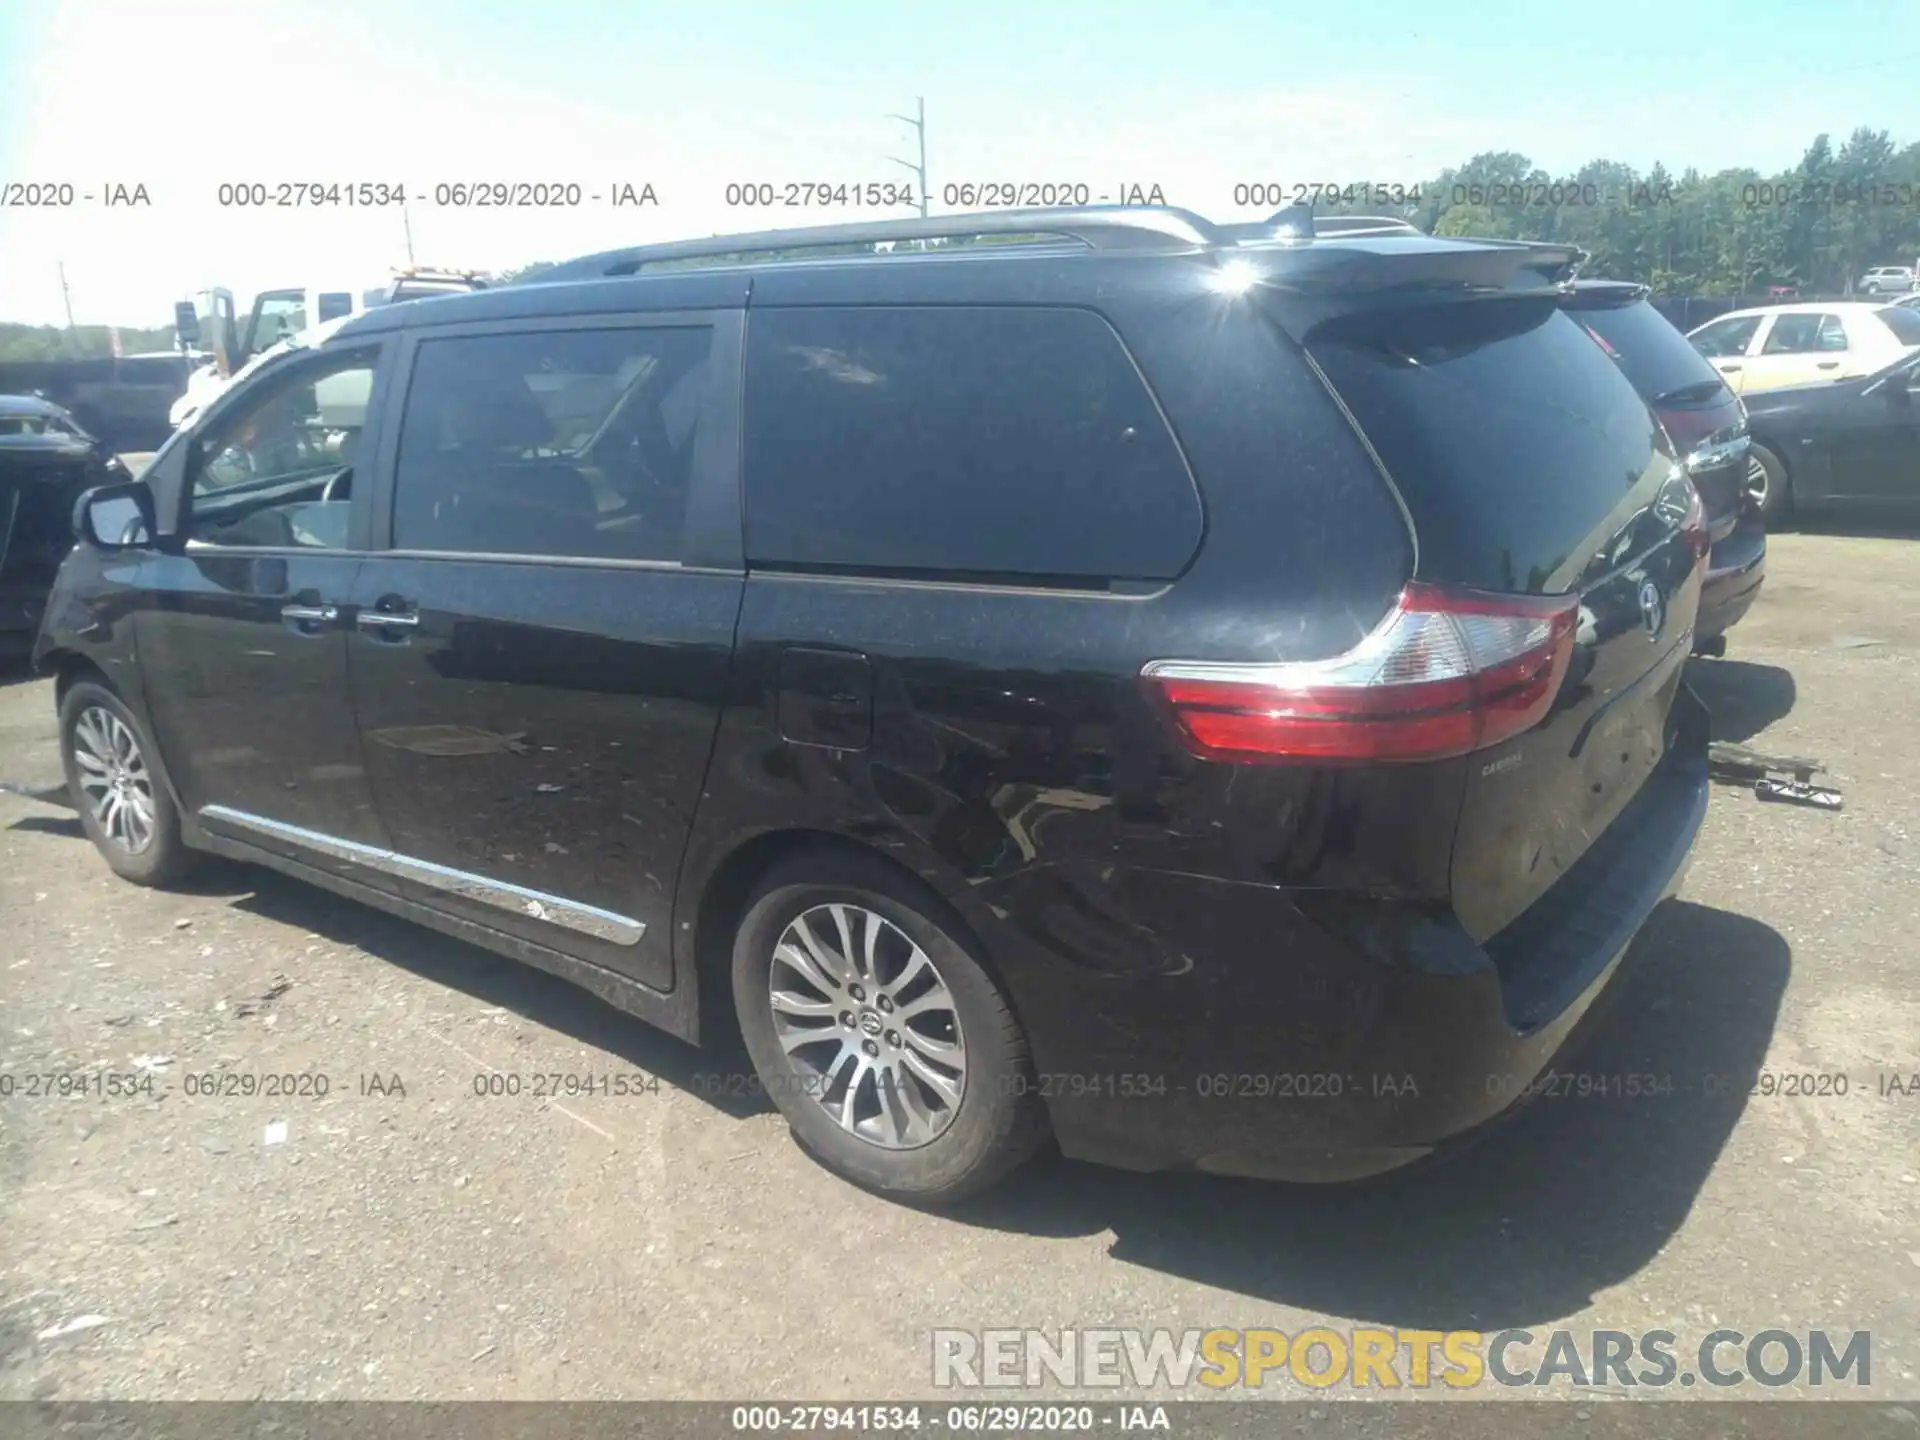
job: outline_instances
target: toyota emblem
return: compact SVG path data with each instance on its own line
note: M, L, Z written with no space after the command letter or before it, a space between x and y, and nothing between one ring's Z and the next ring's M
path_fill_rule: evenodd
M1664 607L1659 589L1650 579L1641 584L1638 596L1641 619L1650 639L1657 639L1664 620Z

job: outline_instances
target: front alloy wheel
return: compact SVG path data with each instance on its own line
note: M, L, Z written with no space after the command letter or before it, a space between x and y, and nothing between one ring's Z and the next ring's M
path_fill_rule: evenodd
M61 756L69 794L78 809L83 829L110 868L124 879L147 886L163 886L185 877L197 857L183 842L179 816L165 778L164 763L143 725L108 686L91 677L81 677L68 686L59 704Z
M138 742L131 729L116 714L98 705L83 709L74 724L72 746L81 797L105 838L130 856L146 853L155 839L156 825L153 781Z
M907 1149L926 1145L947 1131L957 1114L968 1084L965 1040L954 998L933 959L897 926L874 911L853 903L828 903L806 910L791 921L776 943L768 981L775 1036L806 1084L803 1088L843 1131L886 1149Z

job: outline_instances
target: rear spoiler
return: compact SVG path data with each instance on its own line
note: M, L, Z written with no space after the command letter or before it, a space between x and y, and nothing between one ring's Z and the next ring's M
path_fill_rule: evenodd
M1265 269L1263 290L1270 310L1294 339L1303 343L1309 331L1339 316L1415 305L1443 305L1528 297L1558 303L1572 293L1571 278L1586 257L1577 247L1523 242L1434 238L1416 233L1411 235L1339 237L1334 243L1290 245L1285 260Z
M1287 251L1286 261L1273 265L1265 277L1269 285L1300 298L1283 308L1296 311L1308 329L1330 315L1423 293L1436 302L1538 291L1562 300L1574 294L1574 281L1590 255L1575 245L1500 239L1431 237L1406 220L1372 216L1315 216L1310 204L1301 203L1280 210L1262 221L1223 227L1241 248Z
M1585 310L1621 308L1649 299L1652 293L1650 286L1636 282L1622 281L1585 281L1571 286L1561 301L1562 307L1571 310Z

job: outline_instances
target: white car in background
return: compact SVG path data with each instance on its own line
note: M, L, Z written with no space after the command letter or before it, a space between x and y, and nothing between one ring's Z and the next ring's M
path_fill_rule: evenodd
M1909 267L1885 266L1869 270L1861 279L1857 288L1868 295L1888 294L1903 294L1915 289L1915 271Z
M1737 394L1750 394L1791 385L1854 378L1876 372L1907 354L1920 353L1920 310L1897 305L1862 302L1803 302L1731 312L1691 331L1688 337Z

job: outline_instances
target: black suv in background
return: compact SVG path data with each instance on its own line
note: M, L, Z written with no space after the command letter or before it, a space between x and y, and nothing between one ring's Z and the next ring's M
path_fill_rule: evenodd
M37 395L0 395L0 667L11 668L25 662L40 627L44 603L72 542L72 513L79 495L96 486L132 479L130 472L102 441L86 431L64 408Z
M1648 287L1627 282L1581 279L1571 287L1562 304L1619 365L1659 418L1685 462L1705 509L1712 548L1696 626L1696 647L1723 654L1725 632L1751 608L1764 581L1766 548L1764 519L1747 483L1749 460L1748 418L1742 403L1702 354L1648 302Z
M1183 210L1091 210L946 217L690 242L588 257L518 286L370 312L264 366L168 443L146 477L88 502L37 651L57 682L62 749L88 832L120 875L159 884L203 850L268 865L549 969L690 1040L738 1025L765 1089L809 1151L841 1174L896 1196L946 1201L994 1181L1052 1133L1066 1154L1119 1165L1333 1181L1401 1166L1503 1110L1565 1044L1685 865L1706 801L1704 713L1683 687L1708 543L1700 502L1655 416L1559 301L1574 251L1399 234L1228 233Z

